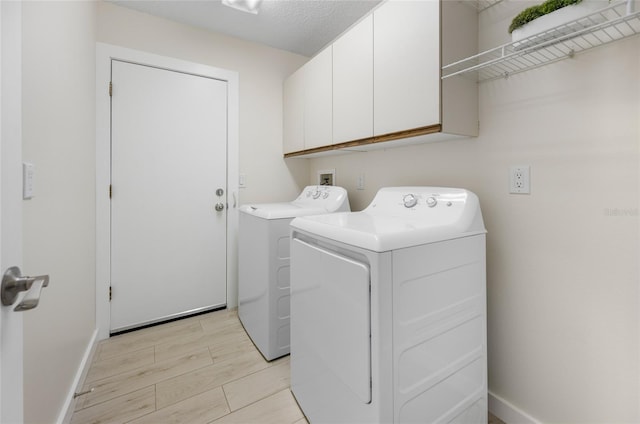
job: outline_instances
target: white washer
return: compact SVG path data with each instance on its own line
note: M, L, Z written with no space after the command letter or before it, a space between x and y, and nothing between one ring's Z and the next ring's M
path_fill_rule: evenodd
M335 212L350 211L347 193L344 188L335 186L307 186L294 201L286 203L244 205L240 208L239 223L239 276L238 311L241 322L254 343L268 361L289 353L290 337L289 317L290 313L289 300L289 283L290 221L297 216L325 214Z
M365 211L296 218L291 222L291 389L310 423L487 423L486 306L485 230L477 196L463 189L428 187L382 188Z

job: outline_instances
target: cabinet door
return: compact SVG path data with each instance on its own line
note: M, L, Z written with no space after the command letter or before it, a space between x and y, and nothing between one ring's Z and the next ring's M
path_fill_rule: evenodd
M378 135L421 127L440 123L440 2L435 0L410 1L390 0L374 11L374 134Z
M284 83L283 96L283 147L284 153L289 153L304 150L304 86L303 67L286 79Z
M333 144L370 137L373 135L373 16L370 15L346 33L333 44Z
M303 67L304 71L304 127L305 149L309 149L332 144L332 48L330 46L313 58Z

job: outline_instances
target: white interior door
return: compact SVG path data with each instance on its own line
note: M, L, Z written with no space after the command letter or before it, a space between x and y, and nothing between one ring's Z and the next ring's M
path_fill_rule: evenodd
M0 273L4 273L8 267L21 265L22 258L21 179L21 40L21 2L0 2L0 160ZM0 423L23 423L23 351L22 316L20 312L13 312L13 306L0 306Z
M227 101L227 82L205 77L113 60L112 65L112 147L111 176L112 188L111 211L111 332L122 330L173 317L226 305ZM222 210L215 210L218 203Z

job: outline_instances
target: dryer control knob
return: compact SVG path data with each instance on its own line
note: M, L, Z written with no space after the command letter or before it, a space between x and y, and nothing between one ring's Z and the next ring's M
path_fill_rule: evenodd
M313 196L312 194L313 199L318 199L320 197L321 193L319 190L315 190L317 191L313 192Z
M410 208L414 207L417 203L418 200L417 199L415 195L411 194L408 194L403 197L403 201L404 205L406 208Z
M429 206L431 208L435 207L437 204L437 199L433 197L428 197L426 201L428 207Z
M327 199L329 196L329 192L327 191L325 191L322 196L324 198L322 199Z

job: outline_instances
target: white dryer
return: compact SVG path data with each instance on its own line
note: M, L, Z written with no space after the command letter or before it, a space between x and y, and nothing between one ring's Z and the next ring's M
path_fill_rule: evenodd
M487 413L486 300L485 231L478 199L473 193L462 189L427 187L382 188L364 211L297 218L291 222L291 390L310 423L486 423Z
M238 313L242 324L256 346L268 361L289 353L290 337L289 317L290 313L289 301L290 283L289 271L290 241L290 221L297 216L325 214L334 212L351 211L346 190L336 186L307 186L293 202L280 203L244 205L240 208L239 223L239 262Z

